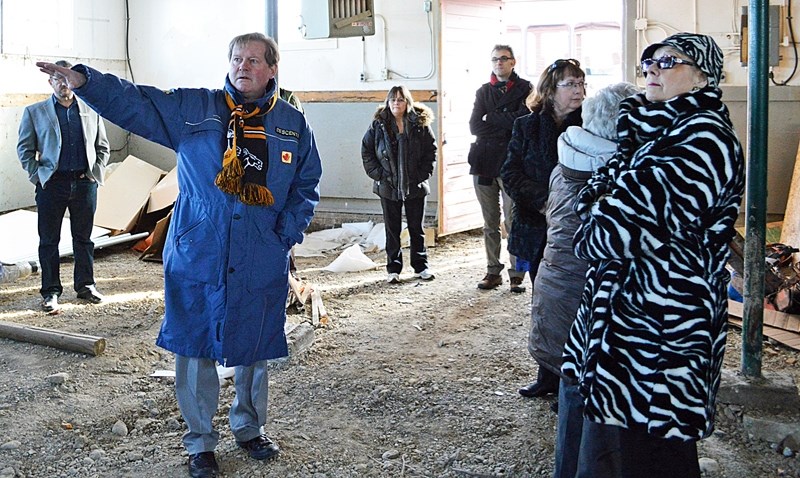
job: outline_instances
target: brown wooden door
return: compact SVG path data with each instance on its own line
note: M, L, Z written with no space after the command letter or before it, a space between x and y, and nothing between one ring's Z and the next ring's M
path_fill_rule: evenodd
M467 161L467 153L472 139L468 124L474 101L476 89L489 80L491 72L490 56L492 47L501 40L501 0L441 0L440 91L438 102L440 133L438 220L438 234L443 235L482 227L483 221L480 209L476 199Z

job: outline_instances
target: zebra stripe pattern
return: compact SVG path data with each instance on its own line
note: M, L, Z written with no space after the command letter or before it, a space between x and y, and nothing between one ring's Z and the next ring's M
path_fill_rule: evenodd
M666 102L648 103L643 94L623 100L618 128L621 140L616 156L592 178L580 194L576 211L585 219L575 238L575 254L591 262L582 300L565 349L563 372L578 381L586 400L585 415L593 421L630 428L642 427L655 436L693 441L709 435L713 429L716 394L718 390L727 330L727 286L729 279L725 266L744 189L744 164L741 146L734 132L719 89L707 87L697 92L683 95Z

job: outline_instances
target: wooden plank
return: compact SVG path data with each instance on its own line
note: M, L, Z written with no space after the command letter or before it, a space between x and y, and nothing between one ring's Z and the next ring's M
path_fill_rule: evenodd
M763 335L777 342L796 350L800 350L800 335L765 325L763 328ZM730 319L728 323L739 328L742 328L742 321L738 319Z
M96 356L100 354L104 351L106 342L104 338L69 332L32 326L0 321L0 337L20 341L62 349Z
M791 184L784 215L785 226L781 229L780 242L795 247L800 247L800 145L798 145ZM798 254L794 254L793 259L796 262L798 258Z
M321 293L316 289L311 293L312 305L312 324L316 326L321 325L327 325L329 321L329 317L322 300Z
M321 296L317 290L313 290L311 294L312 310L312 325L316 327L320 325L320 310L319 305L321 302Z
M303 295L301 285L298 280L294 278L290 273L288 279L289 284L291 292L293 293L296 300L302 305L304 303L301 299Z
M300 99L301 103L382 103L386 100L387 90L358 90L356 91L293 91L295 95ZM438 94L437 90L411 90L411 94L415 101L426 102L431 102L435 101Z
M386 90L356 90L352 91L293 91L302 103L383 103L386 98ZM46 99L52 95L49 94L1 94L0 99L0 107L24 107ZM426 102L435 102L438 94L436 89L424 89L422 90L410 90L415 101Z
M793 333L800 334L800 316L766 308L763 312L763 322L766 327L766 325L780 329ZM729 299L728 301L729 315L739 318L743 318L743 304Z
M51 94L15 94L4 94L0 95L0 107L4 108L19 107L24 107L44 100L53 95Z

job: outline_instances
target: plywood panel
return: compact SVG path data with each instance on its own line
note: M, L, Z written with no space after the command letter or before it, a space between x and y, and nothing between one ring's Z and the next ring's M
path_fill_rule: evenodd
M439 177L439 234L443 235L481 227L483 223L482 215L474 193L467 158L468 147L472 140L468 125L476 91L489 77L492 68L488 61L491 48L500 38L501 0L442 0L442 26L440 68L442 80L439 101L440 122L443 133L440 140Z
M780 242L789 245L796 247L800 244L800 146L798 146L797 153L795 160L793 175L786 205L784 219L784 226L781 233ZM797 262L800 254L794 254L793 260Z

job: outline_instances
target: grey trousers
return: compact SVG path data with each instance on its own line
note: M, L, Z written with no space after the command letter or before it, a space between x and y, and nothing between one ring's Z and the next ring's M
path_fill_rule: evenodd
M212 419L217 412L220 386L216 368L216 361L212 359L196 358L175 355L176 379L175 385L177 401L188 430L183 437L184 446L190 455L215 450L220 435L213 427ZM230 426L236 441L247 441L261 435L267 416L268 390L268 376L267 361L263 360L246 367L235 367L234 380L236 395L229 412Z
M505 192L500 178L493 179L491 185L478 185L478 176L473 174L473 182L478 202L481 208L484 221L483 229L485 249L487 261L487 273L499 275L505 266L500 260L502 238L500 230L501 208L501 197L502 199L502 213L504 217L504 224L506 231L510 231L512 222L512 213L513 201ZM508 272L510 278L515 277L524 278L525 272L516 271L516 257L509 254L511 266Z

